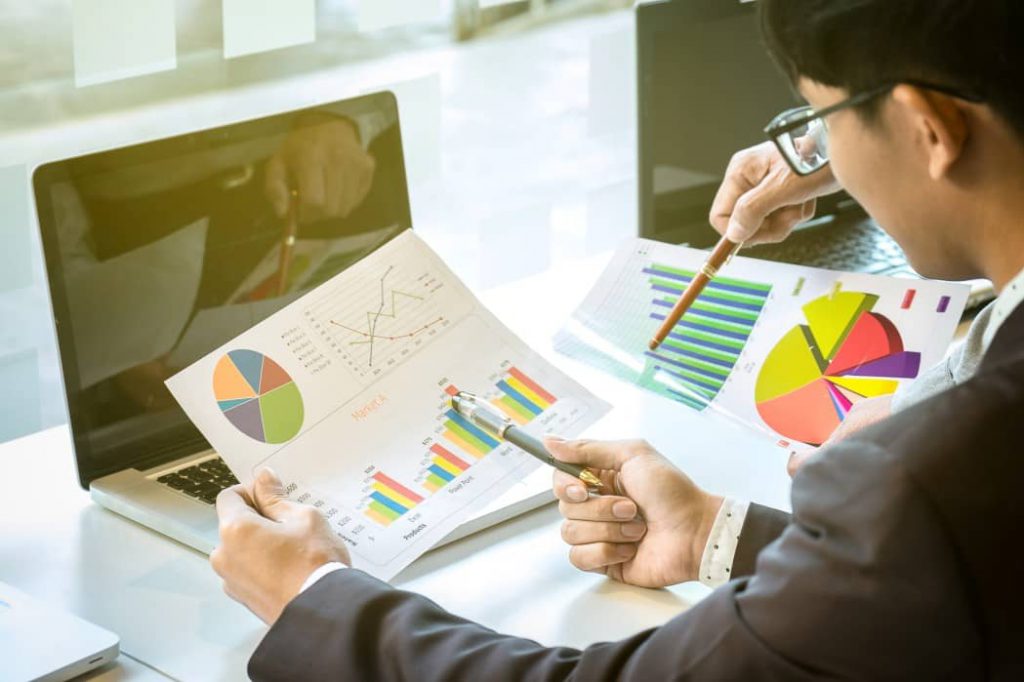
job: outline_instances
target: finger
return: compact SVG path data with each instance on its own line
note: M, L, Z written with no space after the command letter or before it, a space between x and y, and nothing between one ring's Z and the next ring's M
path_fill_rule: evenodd
M263 516L272 520L280 522L288 520L294 514L296 509L304 506L293 502L287 498L287 494L282 482L273 470L268 467L264 467L258 473L253 483L252 490L253 497L256 507Z
M554 493L557 499L569 503L576 503L585 502L589 497L589 493L584 484L577 478L559 470L555 469L553 476L553 487Z
M774 188L764 183L746 193L738 199L726 229L726 236L731 240L738 243L752 242L759 233L769 216L777 210L788 206L782 203L781 197L772 190Z
M559 501L559 511L565 519L584 521L610 521L621 522L633 520L637 517L638 509L636 503L625 497L608 495L610 496L592 496L586 502L575 503Z
M635 556L637 548L635 544L593 543L595 544L573 546L570 550L569 557L572 564L579 569L585 571L596 571L628 560Z
M366 198L372 188L376 169L376 159L371 155L367 154L366 159L365 169L360 178L358 197L358 203L362 203Z
M765 153L765 144L734 154L727 167L724 179L717 192L712 204L709 217L711 224L724 236L727 232L730 220L736 209L736 205L742 197L762 183L771 169L770 153Z
M288 211L290 194L287 172L285 164L281 157L275 155L266 165L264 183L266 195L276 215L280 218L286 217Z
M799 224L813 217L814 209L814 202L806 202L801 204L783 207L775 210L768 216L756 234L747 241L748 245L776 243L783 241L793 230Z
M710 223L723 237L727 232L729 224L738 200L753 188L753 184L747 181L745 177L738 175L727 175L720 186L713 201L709 216Z
M553 456L562 461L603 469L617 470L627 461L642 454L650 454L654 450L643 440L617 441L597 441L585 440L567 441L554 437L548 437L544 442Z
M238 484L223 490L216 498L216 509L219 520L222 525L226 523L250 517L260 518L260 514L252 504L249 495L244 486Z
M805 464L808 459L816 453L816 449L810 449L802 451L795 451L791 453L787 463L787 471L791 478L794 477L801 467Z
M351 179L335 164L325 170L325 201L324 208L326 217L330 218L343 217L347 215L347 207L351 201L352 187Z
M582 545L596 543L636 543L646 534L646 526L641 520L635 520L625 523L580 521L566 520L561 527L561 536L566 543L572 545Z
M319 219L324 210L326 198L326 190L323 166L315 159L303 158L297 172L298 189L301 200L300 214L303 222L309 222Z

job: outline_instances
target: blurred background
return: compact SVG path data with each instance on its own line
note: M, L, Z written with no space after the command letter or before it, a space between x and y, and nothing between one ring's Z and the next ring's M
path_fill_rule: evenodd
M398 98L409 177L413 225L473 290L488 289L542 272L553 262L587 258L637 233L636 78L634 23L631 0L41 0L0 0L0 239L0 442L67 421L31 186L32 169L48 161L183 133L381 90L392 90Z

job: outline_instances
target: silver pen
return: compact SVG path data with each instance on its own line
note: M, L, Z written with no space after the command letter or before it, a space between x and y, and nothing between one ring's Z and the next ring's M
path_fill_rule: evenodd
M451 403L456 412L473 424L495 437L506 441L518 447L548 465L579 479L589 487L601 492L605 492L605 485L595 473L583 466L559 461L551 455L540 440L532 436L504 416L492 409L487 403L471 393L461 391L451 398Z

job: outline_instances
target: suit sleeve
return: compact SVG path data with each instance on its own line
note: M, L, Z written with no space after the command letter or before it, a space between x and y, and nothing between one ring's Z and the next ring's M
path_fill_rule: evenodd
M762 550L780 537L790 522L792 516L779 510L751 502L741 530L733 561L731 574L734 579L751 575L754 571L756 559Z
M506 636L453 615L423 597L394 589L355 570L338 571L324 578L292 602L266 636L249 663L253 680L658 680L957 679L979 678L980 640L970 614L957 561L935 511L883 454L849 442L804 467L794 483L794 522L758 556L754 575L723 586L692 608L662 626L617 642L597 644L583 650L544 647L528 639Z

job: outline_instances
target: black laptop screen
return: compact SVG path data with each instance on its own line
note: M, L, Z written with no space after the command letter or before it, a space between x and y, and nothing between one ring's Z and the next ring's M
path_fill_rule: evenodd
M713 244L719 236L708 225L708 213L732 153L766 140L763 129L776 114L799 104L786 78L774 65L761 38L757 3L734 0L670 0L637 6L638 51L641 236L704 247Z
M164 386L164 380L358 260L412 224L395 97L385 93L49 164L36 171L34 183L80 475L83 485L100 476L132 466L149 466L208 447Z

